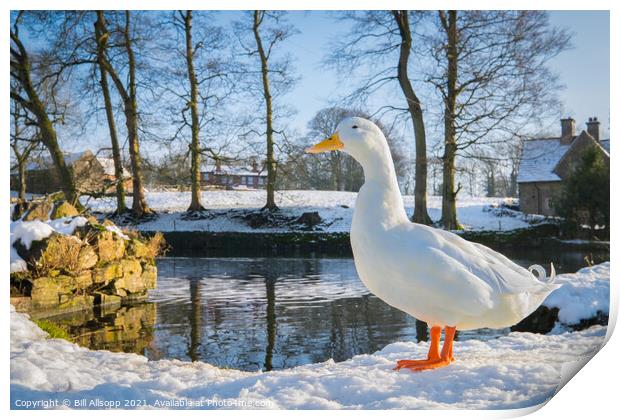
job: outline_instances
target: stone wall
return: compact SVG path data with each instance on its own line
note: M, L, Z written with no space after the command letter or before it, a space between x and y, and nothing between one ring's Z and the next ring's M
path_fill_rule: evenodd
M553 202L561 194L562 186L562 182L534 182L530 183L519 183L519 200L520 210L527 214L538 214L548 216L555 216L556 213L553 207Z
M18 310L33 313L55 314L99 306L114 305L142 300L147 297L148 290L157 287L157 272L155 258L161 250L163 241L160 234L149 239L141 237L137 232L122 231L109 220L100 221L89 215L71 235L56 233L42 240L33 242L29 248L18 240L12 245L27 265L27 270L11 274L11 299ZM26 213L20 216L20 221L35 220L45 221L51 212L52 219L63 218L63 222L70 223L78 215L74 207L64 201L52 205L43 201L36 205L30 205Z

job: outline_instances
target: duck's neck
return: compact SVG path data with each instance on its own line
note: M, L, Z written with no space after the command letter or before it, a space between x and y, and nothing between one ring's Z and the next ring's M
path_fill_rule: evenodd
M389 228L408 221L400 191L398 186L396 174L390 151L386 144L381 150L375 150L367 156L361 156L358 160L364 169L365 182L359 193L356 204L355 215L364 219L365 223L369 222L380 223L382 227Z

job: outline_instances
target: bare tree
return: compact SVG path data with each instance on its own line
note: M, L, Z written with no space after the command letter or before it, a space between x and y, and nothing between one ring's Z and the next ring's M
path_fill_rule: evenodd
M15 164L11 169L17 169L18 185L18 199L23 202L26 200L26 165L31 155L37 148L40 144L40 136L37 130L25 124L26 115L19 102L15 100L11 100L11 115L12 123L10 136L11 138L11 147L15 160Z
M267 192L267 200L265 205L265 209L272 210L277 209L275 201L274 194L276 179L276 163L274 155L273 124L273 109L271 92L269 80L269 57L272 48L283 34L276 34L270 43L267 52L264 49L260 31L261 26L265 17L265 11L261 11L255 10L253 16L253 24L252 28L255 40L258 54L260 58L263 92L264 102L265 100L266 152L267 182L266 190Z
M136 61L133 47L131 19L131 11L124 11L124 25L120 28L122 44L127 60L127 84L124 83L119 72L106 54L100 59L105 70L111 77L118 93L122 99L126 123L132 174L133 189L132 212L135 217L139 218L152 213L146 202L143 185L139 138L138 137L138 111L136 85ZM109 33L104 21L99 21L100 29L102 36Z
M387 104L371 114L381 117L387 113L393 113L395 119L411 119L415 140L416 157L415 162L415 207L412 221L428 225L432 222L427 212L427 184L426 137L422 102L416 94L410 79L409 70L411 52L413 47L412 24L410 18L414 12L406 11L364 11L339 13L339 18L353 23L349 32L344 36L337 39L331 53L326 58L326 63L336 67L340 73L348 75L360 68L371 68L370 74L342 101L354 101L365 103L369 96L397 81L407 106L397 106L393 104ZM416 13L417 18L422 14Z
M192 39L192 10L184 12L178 12L183 22L185 37L185 45L186 51L185 55L187 64L187 72L190 88L190 101L187 103L191 111L191 143L190 147L191 155L191 202L188 211L202 211L204 208L201 203L200 195L201 191L200 180L200 151L199 128L198 99L198 82L194 68L194 47Z
M412 220L417 223L426 224L432 223L427 211L427 158L426 135L421 102L414 90L408 75L409 58L411 53L412 43L412 36L409 21L409 10L402 10L398 11L391 11L397 24L401 40L397 75L399 84L407 102L407 107L413 123L416 147L415 168L415 186L414 191L415 205Z
M547 65L550 59L569 47L570 37L566 31L551 27L546 13L537 11L437 11L437 31L429 35L432 56L437 63L436 70L428 75L428 79L437 89L444 105L444 134L442 216L441 223L445 229L459 229L456 213L456 197L460 188L455 184L456 158L459 153L466 155L465 150L476 143L490 145L512 140L521 130L529 128L529 124L547 113L558 103L556 93L559 88L556 78Z
M99 82L104 100L104 104L110 137L113 158L114 162L115 184L117 203L116 214L123 214L126 210L124 180L123 177L123 165L120 145L118 139L112 101L108 81L108 77L105 63L106 61L106 52L109 36L103 11L96 11L97 18L95 24L95 38L97 46L97 62L100 78Z
M296 32L294 27L286 22L286 12L254 10L246 13L246 18L235 23L235 32L240 48L238 55L247 59L238 63L235 73L239 81L238 89L254 101L256 97L260 97L261 115L257 115L254 109L248 109L249 115L243 125L251 127L240 137L247 140L248 136L264 137L265 157L264 167L267 171L267 181L266 188L267 196L264 210L276 210L275 191L277 184L278 159L277 151L280 147L276 139L277 134L286 142L285 130L282 122L277 122L291 113L278 98L290 90L296 80L291 65L291 56L283 52L280 45ZM257 61L260 66L257 72Z
M66 164L62 150L59 144L54 124L63 118L62 110L58 110L58 103L53 101L64 70L69 66L77 63L65 63L61 66L54 69L41 63L36 68L43 74L38 74L36 81L33 75L33 65L31 58L20 37L19 29L25 12L19 11L13 21L10 32L11 41L10 56L10 72L11 78L15 83L11 90L11 98L19 103L28 113L27 120L38 127L42 142L49 151L52 161L58 173L62 190L70 202L77 203L79 197L76 188L75 182L71 168ZM51 98L52 104L56 109L51 110L46 107L46 95Z

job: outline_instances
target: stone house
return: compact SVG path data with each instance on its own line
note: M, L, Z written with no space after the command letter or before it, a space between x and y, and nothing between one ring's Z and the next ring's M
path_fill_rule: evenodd
M230 189L237 188L264 189L267 183L267 172L259 169L255 161L249 165L239 164L222 165L220 161L217 161L213 164L205 165L201 173L201 184L205 186Z
M517 179L519 190L519 199L521 211L527 214L538 214L548 216L556 216L553 206L554 199L561 194L563 183L580 162L584 151L591 147L596 147L609 165L610 149L609 139L600 139L599 122L596 117L590 118L586 124L587 130L583 131L577 136L575 132L575 122L571 117L561 120L561 137L533 139L524 142Z
M85 194L114 194L116 182L113 159L94 155L90 150L73 153L65 153L65 163L73 169L77 190ZM30 162L26 168L26 191L35 194L49 194L60 190L60 182L58 174L50 158L47 157L36 162ZM132 185L131 173L123 167L123 180L126 191L131 191ZM18 189L18 175L12 172L10 182L12 190Z

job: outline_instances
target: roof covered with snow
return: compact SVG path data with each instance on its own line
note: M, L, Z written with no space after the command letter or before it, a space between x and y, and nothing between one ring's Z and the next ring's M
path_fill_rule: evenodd
M523 149L517 182L521 183L528 182L559 181L562 179L553 172L554 168L570 147L570 144L562 145L559 138L547 138L545 139L536 139L525 141Z
M571 143L562 145L559 138L532 139L524 142L519 171L517 179L517 183L536 182L546 182L561 181L561 179L554 171L558 164L580 136L577 136ZM597 142L608 156L610 152L610 143L609 139L604 139Z

